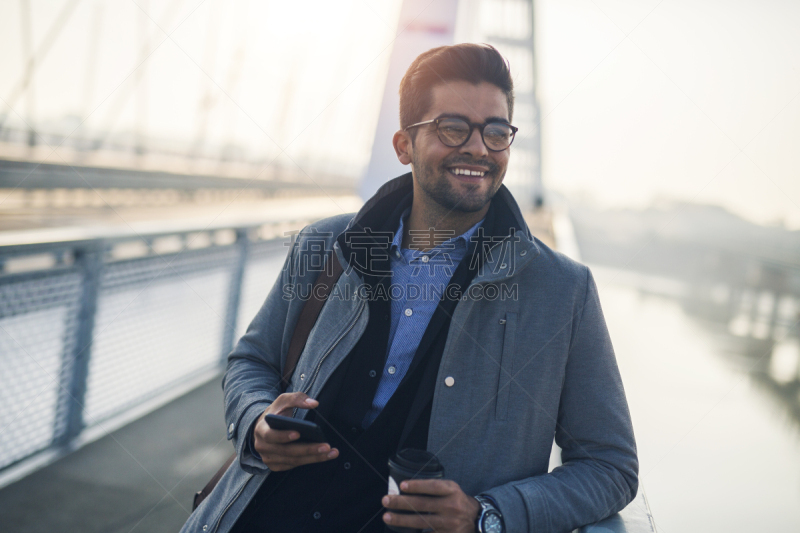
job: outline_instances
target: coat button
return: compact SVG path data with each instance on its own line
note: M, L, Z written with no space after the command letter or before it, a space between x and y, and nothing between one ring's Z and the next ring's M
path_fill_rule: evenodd
M204 525L202 529L203 531L207 531L208 529L208 525Z
M445 384L447 387L451 387L453 386L455 381L453 377L451 376L449 376L445 378Z
M305 378L305 374L303 373L301 373L300 378L302 380L306 379Z
M499 322L500 325L502 325L506 324L506 319L500 319Z
M231 433L233 433L234 429L234 425L235 424L231 423L228 428L228 432Z

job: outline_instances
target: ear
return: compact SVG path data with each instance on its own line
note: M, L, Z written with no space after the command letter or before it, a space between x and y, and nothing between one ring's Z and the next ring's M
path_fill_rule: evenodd
M403 165L407 165L412 162L413 148L410 136L405 130L398 130L393 137L393 145L398 159Z

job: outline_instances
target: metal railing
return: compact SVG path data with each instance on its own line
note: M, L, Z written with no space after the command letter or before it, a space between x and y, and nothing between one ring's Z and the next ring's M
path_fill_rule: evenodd
M227 177L218 172L214 174L200 174L195 172L188 174L151 169L117 168L100 167L66 163L60 164L0 159L0 189L18 190L43 189L98 189L151 190L175 190L187 194L208 190L232 190L264 193L269 196L280 195L299 195L318 194L321 184L328 194L351 193L353 188L352 179L336 173L315 171L313 181L302 171L257 163L252 164L252 171L247 175Z
M47 454L58 456L80 445L92 431L104 433L117 420L180 389L217 375L237 336L241 335L276 279L287 252L287 234L300 229L309 221L296 220L205 229L187 228L144 234L131 232L113 237L57 240L36 243L0 245L0 417L0 477Z

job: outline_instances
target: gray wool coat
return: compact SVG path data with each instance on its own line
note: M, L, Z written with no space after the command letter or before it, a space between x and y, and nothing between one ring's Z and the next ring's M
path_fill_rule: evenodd
M590 269L552 250L531 235L511 194L503 185L496 196L526 230L513 243L499 242L454 310L434 392L427 447L444 465L447 478L453 479L468 495L489 494L497 501L509 532L565 532L599 520L624 508L637 495L638 461L627 401ZM244 438L253 422L279 394L279 382L291 335L304 301L285 297L288 287L313 283L317 273L303 267L310 259L309 239L324 240L344 267L348 264L335 238L385 196L401 188L411 189L410 173L388 182L355 216L343 215L326 219L304 229L296 239L277 282L253 321L230 355L224 380L226 429L238 455L213 492L188 519L181 532L228 532L270 471L251 451ZM344 272L310 334L288 388L316 397L329 377L358 341L368 322L368 306L357 290L362 283L356 271ZM562 449L563 465L547 473L553 437ZM506 289L505 297L495 296L489 285ZM306 411L298 410L294 416L303 417Z

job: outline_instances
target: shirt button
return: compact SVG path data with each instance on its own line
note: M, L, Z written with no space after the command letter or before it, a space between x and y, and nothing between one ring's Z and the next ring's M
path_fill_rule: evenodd
M369 372L369 376L372 378L374 378L376 375L377 374L375 370L370 370Z
M352 467L351 466L350 462L345 462L344 465L343 465L346 470L348 470Z
M451 376L449 376L445 378L445 384L447 387L451 387L453 386L455 381L453 377Z
M314 512L313 515L314 519L318 519L317 520L321 518L321 513L319 512Z
M206 525L208 524L204 525L202 529L203 531L207 531L208 529L208 525Z
M423 263L427 263L429 260L430 259L429 256L425 255L424 254L421 258L421 260Z
M409 317L412 316L413 312L414 311L410 308L406 308L404 312L405 316Z
M234 429L234 425L235 424L231 423L228 428L228 432L231 433L233 433Z
M397 249L396 248L395 253L396 258L401 258L401 253L399 249Z
M396 370L396 367L394 366L390 366L387 370L390 375L391 375L395 374Z

